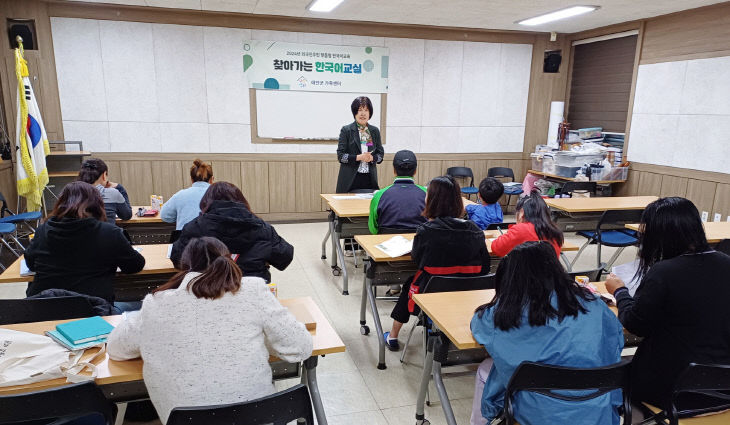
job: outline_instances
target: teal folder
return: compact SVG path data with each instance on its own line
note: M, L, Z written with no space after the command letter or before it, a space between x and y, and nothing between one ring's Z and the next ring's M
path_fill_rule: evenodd
M107 338L96 339L92 341L80 344L74 344L66 339L62 334L55 330L50 331L46 331L45 334L63 346L72 351L84 349L100 345L106 342Z
M100 316L96 316L57 325L56 330L68 341L75 345L86 343L105 338L115 328Z

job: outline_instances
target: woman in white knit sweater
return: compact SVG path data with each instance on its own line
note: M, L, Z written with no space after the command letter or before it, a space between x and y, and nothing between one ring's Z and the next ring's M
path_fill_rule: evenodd
M190 242L182 255L181 262L184 270L152 294L145 297L141 310L129 315L112 332L108 341L108 353L113 360L126 360L140 357L144 360L143 377L151 399L164 425L172 408L234 403L258 398L275 392L268 360L270 354L288 362L298 362L310 357L312 350L312 338L304 325L276 300L261 278L243 276L224 244L215 238L203 237Z

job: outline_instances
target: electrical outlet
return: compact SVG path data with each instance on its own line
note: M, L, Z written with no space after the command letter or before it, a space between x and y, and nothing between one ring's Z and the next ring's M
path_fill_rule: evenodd
M706 211L702 211L701 216L702 223L703 222L707 222L709 218L709 213Z
M713 221L715 222L719 222L723 219L722 218L720 213L716 213L714 216L714 217Z

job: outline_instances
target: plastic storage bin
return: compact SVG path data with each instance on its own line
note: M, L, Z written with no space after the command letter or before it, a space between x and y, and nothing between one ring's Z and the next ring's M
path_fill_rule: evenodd
M555 154L555 165L563 167L582 167L585 165L593 163L600 163L604 158L604 154L586 154L568 151L560 151Z
M622 181L627 180L628 176L629 167L615 167L605 172L601 180L608 181Z
M533 153L531 155L530 153L531 161L531 169L539 172L543 171L543 154Z

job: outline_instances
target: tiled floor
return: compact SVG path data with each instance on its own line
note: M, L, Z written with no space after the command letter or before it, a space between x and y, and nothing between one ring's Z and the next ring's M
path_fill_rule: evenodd
M327 223L275 224L277 232L295 247L295 260L284 272L272 270L272 281L277 283L280 298L311 296L329 319L347 346L347 353L330 355L320 359L318 370L319 384L329 423L335 425L399 425L415 423L415 405L423 359L420 329L415 333L404 364L399 361L400 353L386 352L387 370L377 370L377 335L373 332L368 336L362 336L359 331L359 314L362 278L362 267L355 269L350 261L350 296L341 296L341 277L333 277L328 260L321 260L321 243L327 228ZM446 376L445 383L459 424L469 424L473 391L473 373L463 373L463 368L454 376ZM426 416L433 425L445 424L444 416L432 385L432 406L426 408ZM18 298L24 296L25 284L0 284L0 298ZM591 269L595 260L595 246L590 246L582 255L575 270ZM393 303L388 301L377 301L384 328L388 330L392 322L389 316ZM616 262L619 264L633 260L636 250L628 247ZM579 245L585 240L569 233L565 239ZM603 255L606 260L613 254L613 248L603 248ZM278 387L283 388L292 382L278 382ZM401 340L402 346L408 333L403 333ZM568 253L569 258L573 259L574 253ZM403 331L409 331L410 324Z

